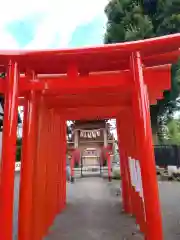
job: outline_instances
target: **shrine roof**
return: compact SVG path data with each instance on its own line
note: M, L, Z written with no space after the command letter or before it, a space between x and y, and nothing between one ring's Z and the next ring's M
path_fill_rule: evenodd
M21 73L27 70L34 70L38 74L62 74L67 73L67 71L69 64L78 66L78 71L81 73L93 72L102 71L111 71L129 69L129 59L132 52L137 51L141 51L142 58L144 65L149 66L161 65L171 63L177 60L179 54L180 40L180 33L162 37L130 42L116 44L104 45L96 47L83 48L71 49L53 50L31 51L0 51L0 71L3 71L9 60L13 60L18 62Z
M105 128L106 122L107 119L95 119L93 120L76 120L74 124L74 128L77 129L81 129L79 128L84 129L84 128L87 129L98 128L102 127Z

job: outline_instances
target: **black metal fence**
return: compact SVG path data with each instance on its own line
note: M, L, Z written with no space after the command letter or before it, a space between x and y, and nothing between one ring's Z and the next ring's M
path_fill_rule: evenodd
M167 165L175 166L179 167L180 165L180 146L174 145L155 145L154 147L155 157L156 165L161 166L169 166Z
M156 165L158 166L167 167L168 165L180 167L180 146L174 145L154 145L154 149ZM83 170L83 162L81 157L81 163L76 166L75 167L75 171L79 171L79 175L82 177L83 177L85 173ZM97 167L91 170L96 172L97 170L100 172L100 176L102 172L102 168L101 164L98 165L100 166L95 166ZM99 162L100 163L100 159Z

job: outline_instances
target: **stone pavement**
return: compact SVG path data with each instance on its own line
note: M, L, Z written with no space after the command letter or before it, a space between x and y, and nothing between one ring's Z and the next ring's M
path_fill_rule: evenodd
M116 196L116 186L100 178L84 178L76 181L75 184L68 184L68 195L67 206L66 210L59 215L56 219L54 224L51 228L49 232L49 236L43 240L57 240L61 239L66 240L123 240L128 240L143 239L142 235L139 234L136 227L134 219L121 213L120 196Z
M19 189L20 177L20 173L18 172L16 172L15 175L14 191L14 210L13 225L13 232L14 232L13 236L13 240L17 240L18 223L18 210L19 194Z
M166 182L159 182L159 188L161 204L162 214L163 220L164 236L164 240L180 240L180 182L176 182L168 181L170 182L164 181Z
M116 189L119 185L119 180L112 184L108 184L106 180L90 178L83 179L79 179L74 185L68 184L68 202L67 209L57 217L54 225L51 229L49 236L44 240L60 240L58 239L67 240L84 240L99 239L110 240L114 239L123 240L140 239L140 235L131 235L137 231L133 219L121 214L121 207L119 201L119 197L116 196ZM163 219L164 233L164 240L180 240L180 182L159 182L159 187ZM15 180L15 190L14 213L14 240L17 240L17 223L19 182L19 173L16 173Z

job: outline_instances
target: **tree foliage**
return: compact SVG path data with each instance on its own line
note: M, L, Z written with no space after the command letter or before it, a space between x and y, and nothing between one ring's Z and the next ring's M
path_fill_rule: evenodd
M108 19L104 41L106 43L116 43L128 41L132 41L170 34L180 32L180 0L115 0L111 0L108 4L105 9L105 13ZM179 94L180 90L179 86L180 80L180 62L172 66L172 86L171 91L165 91L163 100L159 101L157 105L151 107L151 117L152 125L157 132L157 115L167 115L167 109L170 108L169 112L170 111L176 109L176 101L175 101Z

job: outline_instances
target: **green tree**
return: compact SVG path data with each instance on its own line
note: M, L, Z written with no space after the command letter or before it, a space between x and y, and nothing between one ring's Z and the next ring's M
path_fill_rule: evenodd
M174 120L174 119L168 123L167 126L168 130L168 134L167 143L170 144L175 144L180 145L180 124L179 120Z
M128 41L132 41L170 34L180 32L180 0L150 0L152 1L144 0L111 0L105 8L105 12L108 19L104 41L106 43L115 43ZM180 78L180 62L172 66L172 86L171 91L164 91L164 100L158 101L157 105L151 107L151 120L154 132L157 132L157 116L162 115L167 113L167 108L174 109L169 106L169 102L175 101L179 94L180 90L179 88ZM176 106L176 101L172 104Z

